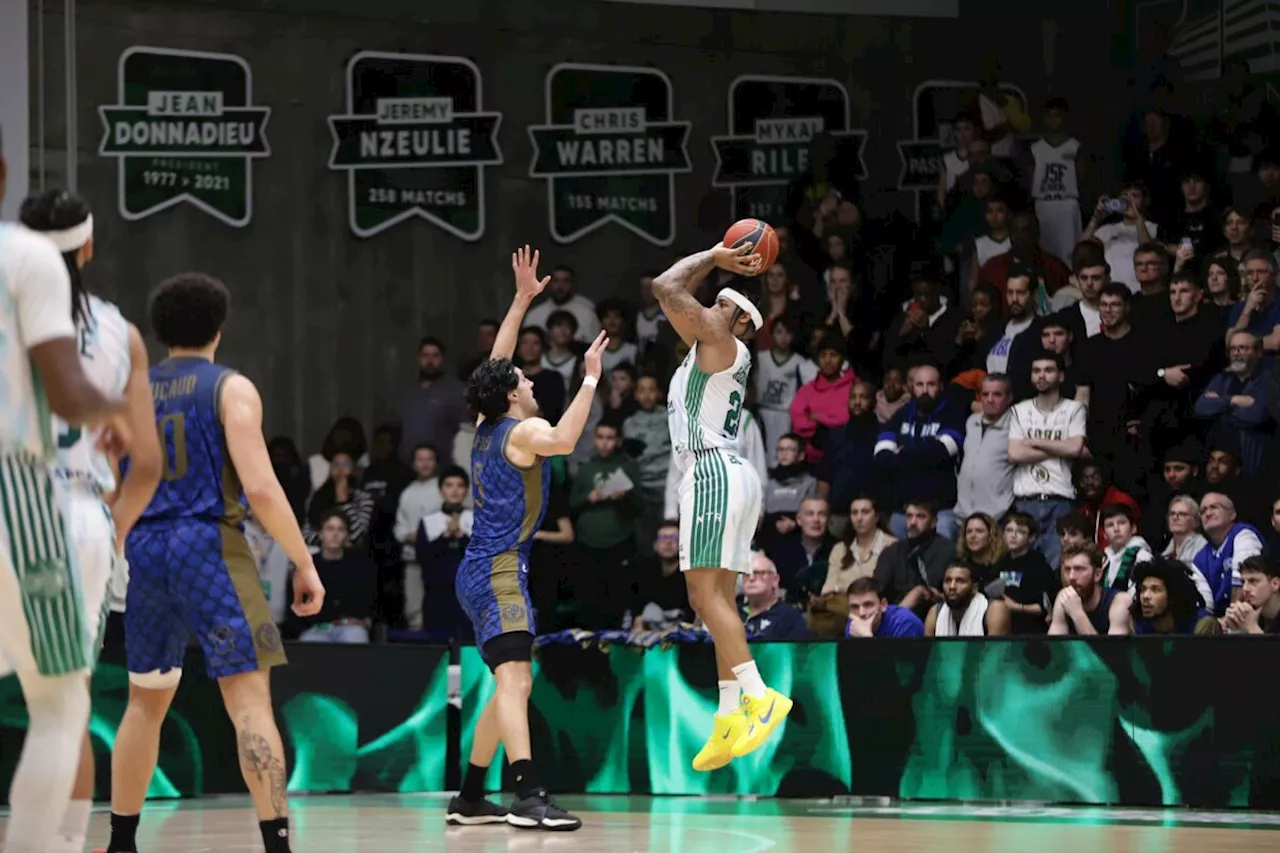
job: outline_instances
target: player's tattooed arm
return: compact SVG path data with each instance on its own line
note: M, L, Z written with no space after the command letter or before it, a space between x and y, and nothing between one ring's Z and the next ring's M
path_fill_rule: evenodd
M512 267L516 289L516 294L509 309L500 326L489 356L490 360L513 357L518 338L526 313L534 300L545 288L550 280L550 276L539 278L537 272L540 255L539 250L532 250L527 244L512 254Z
M686 257L677 262L652 281L652 288L655 295L665 309L667 301L680 294L692 294L716 265L714 251L710 249Z
M283 817L287 814L286 774L282 756L276 756L267 738L248 729L250 716L246 715L242 717L238 744L241 764L248 783L250 777L260 785L265 786L275 819Z
M691 346L694 342L715 343L726 341L732 338L731 330L692 295L713 269L718 268L745 275L755 275L755 269L751 262L751 245L733 249L718 244L708 250L691 255L679 261L653 280L652 287L668 321L686 344Z

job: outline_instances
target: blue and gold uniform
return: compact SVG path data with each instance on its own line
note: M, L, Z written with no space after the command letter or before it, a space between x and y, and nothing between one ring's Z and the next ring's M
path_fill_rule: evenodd
M528 469L514 465L504 453L510 433L521 421L505 417L479 424L472 451L473 529L467 551L457 573L456 590L459 600L474 626L477 644L483 656L485 644L500 635L518 632L535 633L535 625L528 592L528 556L534 533L540 528L546 509L551 480L549 460L540 458Z
M130 575L126 599L125 624L128 668L131 673L165 673L181 667L189 631L203 647L209 677L221 678L285 663L279 632L272 619L254 559L242 529L246 512L240 483L230 458L220 415L220 395L225 381L236 372L201 358L173 358L152 367L150 377L162 452L162 479L150 505L128 537L126 547Z

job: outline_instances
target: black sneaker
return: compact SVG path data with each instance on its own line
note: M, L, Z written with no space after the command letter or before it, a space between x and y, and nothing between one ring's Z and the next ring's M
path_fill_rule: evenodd
M468 826L506 823L508 819L508 810L485 799L473 802L465 800L460 796L455 796L449 801L446 820L449 825L462 826Z
M522 799L515 799L505 819L513 827L524 829L540 829L552 831L573 831L581 828L582 822L578 817L559 807L549 796L545 790L539 790L535 795Z

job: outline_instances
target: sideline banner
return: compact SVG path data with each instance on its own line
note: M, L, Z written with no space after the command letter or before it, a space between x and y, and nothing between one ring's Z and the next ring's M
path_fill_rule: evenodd
M1280 808L1280 685L1265 679L1251 686L1248 701L1240 701L1231 672L1272 672L1280 663L1280 645L1250 638L1171 638L883 640L806 643L752 643L752 651L766 681L798 702L782 730L760 750L716 773L695 773L689 764L709 733L718 700L713 646L702 642L645 650L619 644L542 646L530 704L534 755L554 768L565 791L602 793L827 797L840 795L945 800L1008 800L1141 806ZM479 685L463 695L462 720L472 718L489 676L474 649L463 649L462 682Z
M364 790L419 792L445 789L448 648L418 646L318 645L288 644L289 664L272 671L272 694L286 755L290 792L346 792ZM244 792L244 785L235 756L235 733L225 712L217 683L207 678L201 653L189 648L181 684L161 733L160 760L147 797L157 799ZM108 649L94 674L90 728L97 761L96 800L108 799L110 786L110 750L127 703L128 685L122 649ZM27 723L26 709L16 677L0 678L0 796L7 802L9 783L17 764Z

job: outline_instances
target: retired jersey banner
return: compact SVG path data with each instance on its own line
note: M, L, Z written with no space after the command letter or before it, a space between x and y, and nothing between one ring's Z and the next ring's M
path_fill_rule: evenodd
M545 80L546 124L528 128L534 151L530 177L546 178L552 237L559 243L571 243L612 221L650 242L662 246L670 245L675 237L675 175L692 170L686 148L691 123L674 119L673 92L669 77L658 69L564 63L552 67Z
M480 240L485 230L484 167L503 163L496 137L502 114L482 110L482 75L474 63L464 57L362 52L348 62L346 113L328 119L333 139L329 168L348 173L349 223L356 236L371 237L407 219L421 218L466 241Z
M978 82L927 80L915 89L912 108L913 138L897 142L901 162L898 189L919 192L920 221L926 221L933 194L944 169L942 161L944 153L955 148L954 119L962 110L977 114L980 88ZM1025 113L1027 107L1026 96L1018 86L1001 84L1000 89Z
M253 105L251 66L236 55L132 46L121 55L118 65L118 103L98 108L105 128L99 154L119 159L119 209L123 218L136 221L186 201L231 226L243 227L252 220L252 161L271 155L265 132L271 108Z
M834 140L838 156L857 164L856 178L865 179L868 173L864 158L867 131L850 129L849 96L842 83L831 79L748 75L735 78L728 90L728 135L711 137L716 163L712 186L731 189L731 220L749 217L776 222L786 215L784 208L789 184L810 170L809 155L813 137L827 131Z

